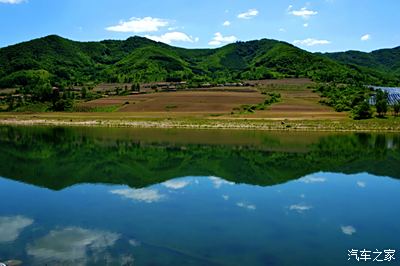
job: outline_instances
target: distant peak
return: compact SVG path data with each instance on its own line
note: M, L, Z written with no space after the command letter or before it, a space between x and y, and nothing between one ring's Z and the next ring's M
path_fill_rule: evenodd
M55 34L53 34L43 37L46 39L66 39L60 36Z

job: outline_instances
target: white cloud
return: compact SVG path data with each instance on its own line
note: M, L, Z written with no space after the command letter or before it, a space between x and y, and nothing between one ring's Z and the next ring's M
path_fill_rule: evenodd
M116 195L119 195L123 197L137 201L139 201L149 203L157 202L165 198L165 195L161 194L156 190L152 189L120 189L116 190L113 190L109 192Z
M307 177L305 177L299 180L301 182L309 184L310 183L321 183L326 182L326 178L321 177L317 177L309 176Z
M103 231L88 230L77 227L69 227L60 230L50 231L49 234L38 240L32 245L28 246L27 251L28 254L42 260L48 260L52 261L56 260L62 262L75 262L75 265L84 265L88 255L87 251L91 251L91 253L98 253L105 250L108 247L113 246L120 236L114 233Z
M222 25L226 27L230 26L231 24L231 22L229 21L225 21Z
M217 177L211 176L210 178L209 176L209 180L214 184L214 187L218 189L219 188L224 184L231 185L235 184L232 182L227 181Z
M234 36L223 36L220 32L216 32L218 33L215 33L214 37L208 44L212 46L217 46L223 44L231 43L237 41L237 38Z
M280 27L279 32L286 32L286 29L282 28L281 29Z
M236 205L239 207L244 208L250 210L256 210L256 206L252 204L247 204L243 202L238 202Z
M176 189L181 189L189 185L190 183L189 181L177 180L172 180L162 183L162 185L168 188L178 190Z
M249 9L249 10L243 13L240 13L237 17L241 19L250 19L258 15L259 13L260 12L256 9Z
M371 35L370 34L366 34L361 37L361 41L367 41L371 39Z
M306 28L310 25L307 23L305 23L304 22L303 27L307 27Z
M191 37L193 36L188 36L188 35L182 32L169 32L159 36L151 35L145 35L146 38L159 42L164 42L162 43L170 44L173 42L192 42L190 43L196 42L200 39L196 38Z
M366 187L366 183L361 181L357 181L357 186L362 187L360 188L365 188Z
M0 217L0 243L9 242L15 241L19 236L19 235L23 229L29 226L34 222L32 219L21 216L16 216L12 217Z
M322 40L311 38L307 38L309 39L301 40L295 40L293 43L296 45L308 46L309 47L319 45L326 45L331 43L330 41L326 40Z
M131 32L136 33L151 32L155 32L159 30L160 28L167 27L170 23L166 20L158 18L146 17L143 18L132 18L128 21L120 21L118 25L108 27L105 29L109 31L120 32Z
M318 12L316 11L310 10L306 8L308 7L304 7L299 10L293 10L293 6L290 5L288 8L289 15L290 14L296 16L304 18L302 19L307 19L318 14Z
M19 4L25 2L25 0L0 0L0 3L9 4Z
M297 211L297 212L301 213L308 210L312 209L312 206L310 206L302 204L294 204L289 207L289 210Z
M341 229L344 234L348 235L352 235L356 233L356 229L352 226L341 226Z

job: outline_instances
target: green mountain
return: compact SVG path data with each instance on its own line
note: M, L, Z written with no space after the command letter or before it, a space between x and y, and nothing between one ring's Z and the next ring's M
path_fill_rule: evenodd
M325 53L324 56L336 61L349 65L353 64L359 66L378 70L383 72L390 73L395 75L400 76L400 46L392 49L384 49L378 50L368 53L357 51L352 51L333 53Z
M369 61L365 63L352 62L346 59L337 58L332 54L326 55L310 53L285 42L265 39L254 41L233 43L217 49L189 49L179 48L156 42L140 37L132 37L124 41L108 40L97 42L76 42L54 35L25 42L0 49L0 87L9 87L26 86L39 80L44 81L48 80L52 85L63 86L102 82L141 82L164 81L217 82L225 82L241 80L292 77L308 77L318 81L335 81L344 82L351 80L367 82L377 84L400 83L400 72L386 70L392 65L398 67L400 61L395 59L391 61L391 54L399 53L399 49L377 51L376 58L382 63L377 67ZM381 58L381 54L387 59ZM392 62L389 66L386 62Z

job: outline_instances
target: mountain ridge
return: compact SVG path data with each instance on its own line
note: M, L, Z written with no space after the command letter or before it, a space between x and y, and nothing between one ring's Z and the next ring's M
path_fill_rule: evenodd
M322 54L334 60L344 63L351 63L366 67L373 67L381 69L383 71L393 71L398 74L400 74L400 46L396 46L398 47L380 49L369 52L365 52L353 50L343 52L327 53Z
M110 40L83 42L73 41L54 34L44 37L5 47L0 49L0 87L15 87L26 86L38 79L48 79L51 84L64 87L79 84L106 82L144 82L167 81L213 82L217 83L238 80L252 80L274 78L299 77L307 77L317 81L329 82L334 81L338 82L359 81L377 84L400 84L400 47L378 50L371 53L355 52L357 56L349 52L337 53L312 53L301 49L289 43L277 40L265 39L232 43L218 48L208 49L190 49L177 47L153 41L144 37L134 36L124 40ZM395 60L390 60L392 53L396 55ZM388 71L389 67L394 70ZM387 62L391 63L386 67Z

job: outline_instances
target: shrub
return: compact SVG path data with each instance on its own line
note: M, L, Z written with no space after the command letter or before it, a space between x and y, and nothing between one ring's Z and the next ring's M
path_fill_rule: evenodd
M372 112L371 107L368 101L365 101L360 104L356 106L353 110L353 118L357 120L366 119L368 119L372 117Z

